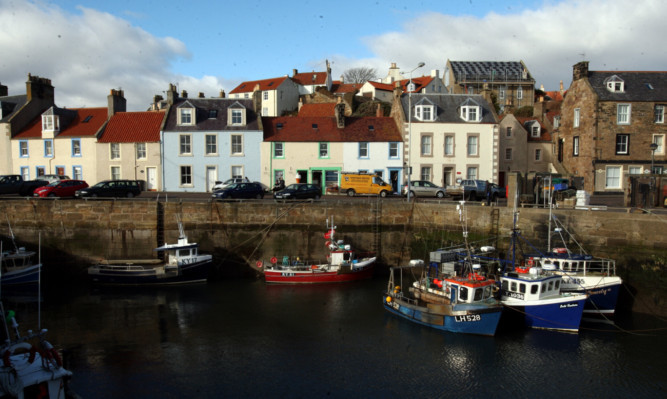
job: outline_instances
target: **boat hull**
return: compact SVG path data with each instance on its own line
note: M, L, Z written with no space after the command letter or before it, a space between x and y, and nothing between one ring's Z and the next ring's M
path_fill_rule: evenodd
M502 301L507 313L513 313L507 317L515 317L522 318L525 326L529 328L553 330L572 332L578 332L581 321L586 300L586 297L582 295L577 295L566 299L561 298L554 300L537 301L534 303L523 301L516 301L511 299Z
M41 264L35 264L19 270L15 270L3 273L0 282L3 286L8 285L14 285L37 284L39 280L39 276L41 268Z
M384 308L391 313L414 323L449 332L489 336L495 335L502 311L502 307L494 307L468 306L457 311L456 306L442 305L420 306L414 303L403 300L386 293L383 299Z
M108 285L126 285L130 286L151 285L170 285L200 283L206 282L212 262L211 259L179 266L177 270L164 272L164 265L153 267L144 267L140 270L134 269L129 269L125 270L105 267L103 265L99 265L89 268L89 277L93 283Z
M589 295L584 307L584 317L599 318L613 318L622 282L620 277L615 276L605 277L593 277L589 276L583 277L575 276L571 277L567 276L563 276L563 283L560 289L564 292Z
M329 271L323 270L319 267L314 269L302 270L293 269L288 267L284 268L268 269L263 272L266 283L294 284L305 284L334 283L356 281L371 278L373 275L375 258L358 264L356 267L342 267Z

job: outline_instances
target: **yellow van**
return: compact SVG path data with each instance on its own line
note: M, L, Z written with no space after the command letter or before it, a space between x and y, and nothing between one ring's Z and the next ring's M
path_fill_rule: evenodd
M378 195L382 197L385 197L393 191L391 185L383 181L381 177L367 173L351 172L343 172L341 175L341 179L340 192L346 194L351 197L357 194L361 194Z

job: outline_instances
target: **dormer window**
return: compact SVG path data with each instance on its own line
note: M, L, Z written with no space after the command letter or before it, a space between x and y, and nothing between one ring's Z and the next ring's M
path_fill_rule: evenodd
M613 92L624 92L624 82L621 78L616 75L613 75L605 80L606 87L608 91Z
M540 135L540 126L536 124L534 124L531 129L531 137L538 138Z
M228 124L235 126L246 126L246 108L238 102L236 102L228 108Z
M469 99L464 102L460 108L460 116L464 121L471 122L477 122L481 120L481 108L473 99Z
M183 125L190 126L195 124L195 108L189 103L187 103L178 108L177 113L177 125Z
M45 131L59 131L59 117L56 115L42 115L42 130Z
M431 102L426 99L423 99L415 105L415 118L421 121L434 121L436 112L435 111L435 105Z

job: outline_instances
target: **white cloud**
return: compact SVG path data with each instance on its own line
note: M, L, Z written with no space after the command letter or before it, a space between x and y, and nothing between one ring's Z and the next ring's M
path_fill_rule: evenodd
M111 89L123 88L129 111L146 110L155 95L167 90L169 83L187 83L187 90L203 91L209 96L217 95L224 84L223 79L210 76L200 78L179 76L170 71L170 65L177 60L191 57L182 41L170 37L158 38L118 17L81 6L79 14L70 14L55 6L30 2L13 2L0 0L0 47L3 53L13 55L0 57L0 82L8 87L11 95L24 94L28 73L50 79L56 90L56 104L70 108L107 106L107 96Z
M442 74L447 60L508 61L523 60L536 80L537 85L543 84L547 90L557 89L561 79L568 88L572 74L572 65L584 59L590 61L591 70L664 70L667 60L664 43L667 32L664 23L664 16L667 12L667 4L659 0L635 1L630 7L626 0L595 1L576 1L548 2L540 9L505 15L490 13L481 18L465 16L458 17L428 12L406 23L401 30L363 38L375 58L365 60L365 65L374 66L383 77L391 62L396 62L401 69L409 70L422 61L426 62L423 74L438 68ZM346 68L361 65L343 60L337 64Z

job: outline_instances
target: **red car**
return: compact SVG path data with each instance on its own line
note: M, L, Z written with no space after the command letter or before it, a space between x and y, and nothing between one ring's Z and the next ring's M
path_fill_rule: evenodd
M80 180L63 180L51 183L45 186L40 187L34 190L33 195L35 197L74 197L76 191L82 189L87 188L88 184L84 181Z

